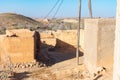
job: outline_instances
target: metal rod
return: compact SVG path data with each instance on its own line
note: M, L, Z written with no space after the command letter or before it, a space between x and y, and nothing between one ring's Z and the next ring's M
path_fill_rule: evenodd
M92 5L91 0L88 0L88 6L90 18L92 18L93 17L92 12Z
M77 65L79 65L79 51L80 53L79 49L80 45L79 47L80 41L80 29L81 17L81 1L83 0L79 0L78 10L79 8L78 13L79 18L78 16L79 20L79 24L77 30L77 46L76 53Z

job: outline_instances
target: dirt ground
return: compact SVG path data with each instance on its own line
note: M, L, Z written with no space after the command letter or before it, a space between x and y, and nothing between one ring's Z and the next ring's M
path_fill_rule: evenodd
M63 53L54 51L52 52L48 52L49 55L54 63L55 64L53 64L49 66L37 68L27 69L20 69L17 71L15 73L12 79L10 80L112 80L111 71L103 70L102 72L98 72L94 74L90 74L86 68L86 67L83 62L84 58L83 56L85 55L81 55L79 58L79 63L81 64L77 65L76 63L77 59L76 61L75 53ZM8 78L7 80L9 80Z
M67 53L53 52L49 52L50 57L52 58L55 64L52 65L47 67L43 67L39 69L31 71L32 72L25 72L17 73L15 74L15 78L17 78L19 80L76 80L80 78L80 77L82 78L81 74L80 76L81 72L83 72L85 68L85 65L83 63L83 58L81 55L80 60L80 65L77 65L76 62L75 53Z

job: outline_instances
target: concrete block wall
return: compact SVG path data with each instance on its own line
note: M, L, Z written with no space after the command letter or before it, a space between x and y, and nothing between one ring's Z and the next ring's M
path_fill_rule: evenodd
M98 30L99 30L98 33L98 50L97 48L98 52L98 57L99 55L98 60L98 66L100 63L100 67L102 65L108 67L113 67L113 63L114 51L114 47L115 33L115 27L116 23L114 22L117 20L113 19L101 19L100 21L99 19Z
M84 43L85 57L84 55L85 59L85 63L90 71L96 70L94 69L98 67L100 67L98 66L110 68L113 67L113 61L114 45L114 41L115 33L114 35L115 29L115 19L111 19L107 18L109 19L86 19L84 24L85 24Z
M120 80L120 0L117 0L117 7L116 11L117 9L116 16L116 23L115 36L115 44L114 49L115 47L114 54L114 67L113 76L113 80Z

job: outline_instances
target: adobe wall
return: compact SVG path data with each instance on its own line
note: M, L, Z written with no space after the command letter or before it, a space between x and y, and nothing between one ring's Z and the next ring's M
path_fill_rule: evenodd
M77 31L75 30L58 30L55 34L55 36L57 39L62 40L62 41L74 46L76 45L76 43L77 35L76 37Z
M56 32L55 36L56 38L61 40L69 44L74 46L75 48L77 44L77 30L61 30L60 32L60 30ZM84 30L82 28L80 31L80 43L81 47L85 48L84 47Z
M98 57L99 55L98 59L98 63L99 61L98 66L100 64L101 65L109 67L107 66L112 67L113 67L113 61L114 47L115 33L115 23L116 25L115 19L102 19L100 20L98 26L99 24L99 28L98 37L99 35L98 40Z
M3 61L8 53L8 57L9 55L13 63L22 63L33 62L34 60L34 54L35 56L34 51L34 38L29 37L31 38L24 38L10 37L5 37L3 43L4 41L4 47L5 45L4 50L6 55L2 54L1 57L2 58L4 59L2 59Z
M76 51L77 39L77 30L57 30L56 32L54 31L49 31L45 33L40 33L41 41L43 44L45 41L46 44L51 45L57 47L61 47L61 51L63 49L64 51L66 47L67 50L69 47L69 51L74 51L75 52ZM80 44L83 49L84 47L84 30L81 30L80 34L81 32L80 37Z
M53 35L51 31L47 31L49 32L44 32L40 33L40 38L43 39L51 38L55 38L54 33Z
M85 19L85 34L84 38L85 36L84 40L86 41L84 41L85 47L84 45L85 57L84 55L85 59L85 62L89 70L91 71L95 70L96 67L100 66L110 68L113 66L113 61L114 45L114 41L115 33L114 35L115 29L115 19Z
M55 34L56 39L57 37L57 42L58 42L56 46L61 47L65 52L65 48L67 51L72 52L76 53L74 52L76 52L77 40L77 30L58 30ZM80 44L82 49L84 46L83 42L84 44L84 30L81 29L80 32ZM69 50L67 50L67 49L68 49Z
M50 32L46 33L40 33L40 41L42 44L40 45L44 47L47 46L45 47L50 46L55 46L56 44L56 37L55 39L54 34L50 34L52 33Z
M30 37L34 36L35 31L31 31L27 29L13 29L11 30L6 30L6 34L7 36L16 35L19 37Z
M45 39L41 39L42 44L40 45L42 46L46 45L47 46L53 46L53 48L56 44L56 38L43 38Z
M0 64L1 62L1 56L3 52L4 54L3 47L3 39L5 38L2 38L6 35L0 35Z
M34 33L36 32L30 32L30 33L29 35L29 31L28 31L24 33L24 29L22 32L22 34L26 34L26 36L24 35L23 37L19 32L19 30L15 31L15 33L14 30L10 30L9 35L8 33L5 35L0 37L0 56L1 62L5 62L8 56L9 56L13 64L14 63L24 63L35 62L35 53L36 49L35 42ZM12 36L11 31L13 32L17 35L16 36L13 34L15 36ZM18 31L18 34L17 32Z

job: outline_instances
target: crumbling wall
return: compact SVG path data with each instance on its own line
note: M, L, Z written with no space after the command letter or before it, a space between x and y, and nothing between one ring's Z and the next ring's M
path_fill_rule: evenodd
M36 47L35 43L36 45L35 38L35 32L34 32L27 30L7 30L6 35L2 36L1 35L0 44L1 44L0 47L0 54L1 62L5 62L8 56L9 56L13 64L14 63L24 63L35 62L35 55Z
M58 30L55 34L56 39L57 37L57 42L58 42L56 46L61 47L65 52L65 49L70 52L74 52L75 53L76 52L77 40L77 30L64 30L62 31ZM80 32L80 44L78 44L82 47L80 48L84 48L84 30L81 29Z
M59 49L57 48L59 48L60 51L67 51L72 52L70 51L75 52L76 51L77 39L77 30L57 30L59 31L54 32L56 31L49 31L45 33L40 33L41 38L41 42L44 44L55 46L55 48ZM80 42L81 48L84 48L84 30L81 29L80 32L81 30L80 35Z
M75 30L59 30L55 33L55 37L60 40L62 40L62 41L72 45L75 46L76 45L76 41L78 40L76 40L77 38L76 34L77 36L77 31Z
M85 22L85 37L84 35L85 39L84 37L85 42L84 40L85 45L84 48L85 54L84 58L85 56L85 62L90 71L96 70L94 69L99 66L110 68L113 66L113 61L114 45L114 39L115 35L114 34L115 30L114 32L115 28L115 19L86 19Z
M11 30L6 30L6 35L9 36L15 35L19 37L30 37L34 36L34 33L36 32L32 31L31 31L27 29L13 29Z
M58 30L55 34L54 32L56 39L57 37L57 42L56 46L57 50L61 51L62 52L68 52L75 53L76 51L76 47L75 49L76 45L76 43L77 35L76 37L77 33L76 30Z
M42 43L41 46L44 47L53 46L53 48L56 44L56 39L54 35L54 33L53 35L50 31L49 33L40 33L40 39L41 37L40 42Z
M34 38L30 38L32 37L28 38L14 37L5 37L3 42L4 44L3 49L5 53L4 52L1 56L1 58L4 58L1 60L4 60L6 56L10 56L11 59L13 63L22 63L33 62L35 60L34 57L35 53L34 55Z
M3 48L4 45L2 44L4 44L3 39L5 38L2 38L6 35L0 35L0 64L2 59L1 58L2 53L4 53Z

